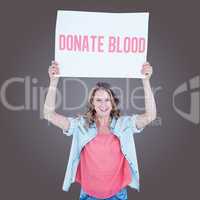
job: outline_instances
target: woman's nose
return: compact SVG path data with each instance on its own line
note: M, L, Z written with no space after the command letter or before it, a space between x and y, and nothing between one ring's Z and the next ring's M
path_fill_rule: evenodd
M100 104L102 105L106 105L106 101L101 101Z

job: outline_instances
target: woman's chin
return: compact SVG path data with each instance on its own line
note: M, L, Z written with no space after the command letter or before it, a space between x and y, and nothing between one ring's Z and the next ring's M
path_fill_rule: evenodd
M110 113L108 112L101 112L96 114L98 115L96 116L103 117L109 117L110 115Z

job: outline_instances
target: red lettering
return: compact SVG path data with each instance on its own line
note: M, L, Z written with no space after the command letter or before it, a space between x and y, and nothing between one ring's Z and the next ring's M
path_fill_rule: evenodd
M65 48L65 36L63 35L59 35L59 50L64 50Z
M109 42L108 51L110 52L114 52L115 50L115 37L111 36L109 38Z

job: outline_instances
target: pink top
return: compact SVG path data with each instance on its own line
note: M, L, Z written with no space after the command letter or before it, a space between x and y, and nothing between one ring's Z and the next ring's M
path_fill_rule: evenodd
M120 142L116 136L112 133L106 134L100 134L98 133L96 137L88 143L86 144L81 153L80 161L78 167L76 177L76 181L80 183L84 191L91 196L98 198L108 198L116 194L119 190L128 185L131 181L131 171L128 162L125 158L121 151L120 146Z

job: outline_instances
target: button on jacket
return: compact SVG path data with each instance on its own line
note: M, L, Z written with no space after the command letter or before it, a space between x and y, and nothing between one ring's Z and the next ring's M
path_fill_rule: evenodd
M74 118L68 117L70 124L68 130L63 129L63 133L68 136L72 136L72 142L69 157L68 163L62 187L63 191L68 191L71 185L75 180L77 168L80 160L80 154L83 147L96 136L97 132L97 128L94 122L88 129L85 125L85 120L82 116ZM131 188L135 188L139 193L140 187L139 178L139 174L135 144L133 134L141 132L144 129L138 129L135 122L137 115L135 114L131 116L121 116L117 119L113 118L110 125L111 132L117 136L120 141L121 149L123 154L128 161L131 169L132 175L132 180L129 185Z

